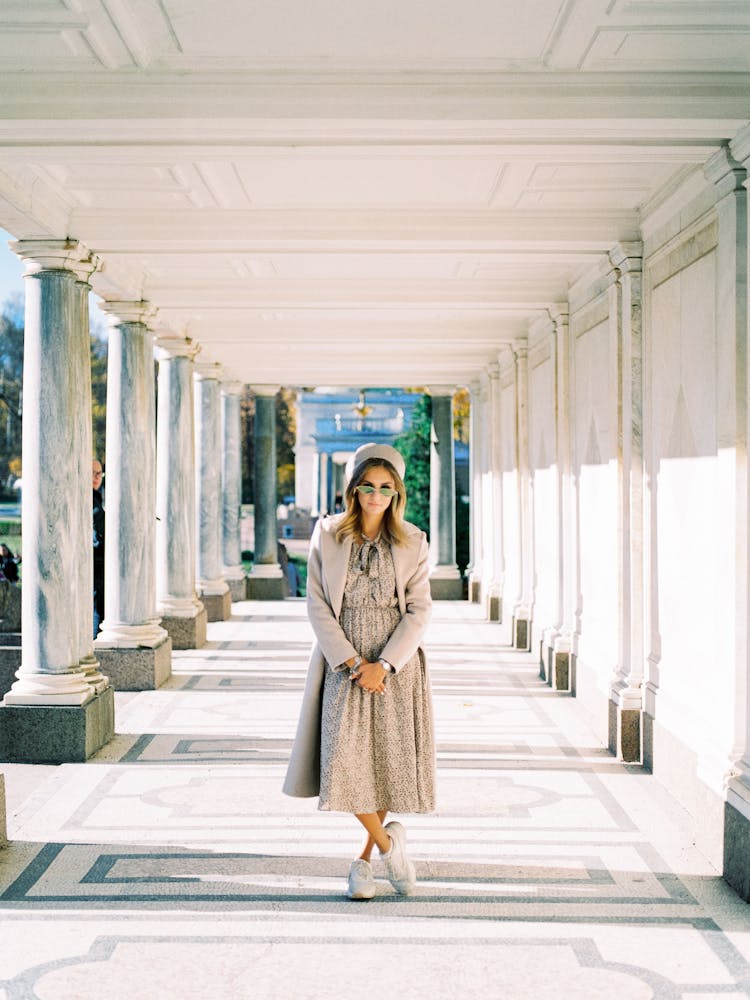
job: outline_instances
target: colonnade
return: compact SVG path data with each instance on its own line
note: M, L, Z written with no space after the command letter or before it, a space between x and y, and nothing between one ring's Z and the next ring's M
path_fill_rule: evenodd
M0 751L5 761L54 762L85 760L114 736L113 690L156 688L171 674L171 648L198 648L205 642L206 621L228 618L232 600L246 597L240 535L240 384L225 378L220 366L196 363L199 346L186 338L154 336L155 312L147 302L106 301L102 306L109 320L106 463L105 615L99 635L93 641L91 490L91 385L88 316L89 279L100 263L81 243L70 239L23 241L13 246L26 265L22 532L24 540L21 667L0 708ZM263 528L275 515L275 468L274 464L258 467L260 504L255 507ZM159 367L158 421L156 410L155 357ZM255 596L271 596L260 584Z
M750 126L705 162L702 174L641 220L641 240L617 244L569 290L566 301L550 306L522 339L498 346L497 357L472 384L470 599L483 605L487 618L502 622L511 645L537 655L541 677L554 688L574 694L597 734L620 758L649 768L693 817L695 840L737 890L750 897L750 577L748 468L748 239L747 187L750 162Z

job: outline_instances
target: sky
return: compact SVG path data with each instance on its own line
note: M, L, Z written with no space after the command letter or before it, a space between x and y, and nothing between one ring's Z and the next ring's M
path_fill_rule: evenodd
M19 258L8 249L8 241L13 238L5 231L0 228L0 308L12 294L23 292L23 265Z

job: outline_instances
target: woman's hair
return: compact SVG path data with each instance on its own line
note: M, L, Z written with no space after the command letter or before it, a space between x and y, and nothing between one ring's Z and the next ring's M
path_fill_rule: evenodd
M406 491L403 481L389 461L381 458L373 457L364 461L354 469L345 491L345 515L336 532L336 540L341 541L349 537L355 538L362 536L361 509L356 489L371 468L383 468L391 476L396 492L384 514L381 530L381 535L387 543L399 545L406 543L406 533L403 526L404 514L406 503Z

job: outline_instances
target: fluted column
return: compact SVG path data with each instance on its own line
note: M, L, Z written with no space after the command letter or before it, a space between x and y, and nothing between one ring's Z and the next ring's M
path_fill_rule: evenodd
M530 480L528 450L528 346L526 341L514 341L513 349L515 358L517 422L516 454L518 475L518 540L519 590L513 607L513 643L516 648L527 649L530 643L533 599L533 568L531 559L532 541L532 523Z
M76 310L80 331L76 339L78 355L75 360L79 381L78 427L76 437L82 444L78 450L79 468L76 484L80 492L78 528L78 546L81 553L89 552L92 542L91 468L93 456L90 335L89 322L89 278L99 265L99 259L92 256L88 263L88 274L80 269L76 286L77 303ZM94 652L93 641L93 601L86 601L85 595L93 592L93 559L81 558L78 563L78 592L81 596L78 606L79 612L79 661L88 681L99 694L107 688L110 680L100 672L100 664Z
M476 380L469 385L470 397L470 559L467 571L469 600L473 603L482 603L482 582L485 542L483 527L483 487L487 466L487 447L486 434L487 418L486 407L487 401L486 384L482 381Z
M561 308L555 312L556 408L557 495L558 499L557 542L558 568L555 584L555 625L552 636L550 679L553 687L566 690L572 687L577 638L577 535L576 500L572 456L571 408L571 339L568 311Z
M109 301L102 305L110 320L108 359L106 449L107 461L105 579L105 617L94 645L104 668L118 689L140 689L158 686L171 673L171 639L161 626L156 607L155 546L156 513L155 464L155 392L153 335L146 324L154 312L147 302Z
M158 341L156 354L159 364L158 385L156 515L156 584L157 608L175 649L199 648L206 642L206 609L196 595L195 565L195 458L193 392L193 359L201 348L194 341L184 338L163 337Z
M220 387L221 367L215 364L205 363L195 365L195 416L196 472L195 481L197 516L196 574L198 592L207 612L209 621L227 620L231 615L231 594L222 573L221 552L221 450Z
M618 436L621 452L620 463L618 517L618 661L610 691L610 698L616 708L610 715L609 746L626 761L641 761L641 715L643 707L644 659L644 598L643 593L644 539L642 418L643 404L641 305L642 268L642 247L640 243L618 244L609 254L616 278L610 289L612 311L616 320L618 351L618 378L620 399Z
M238 382L222 382L221 387L221 421L222 443L221 466L222 506L222 559L223 575L230 589L233 601L245 599L247 594L246 578L241 555L240 517L241 513L241 421L240 404L243 385Z
M279 386L253 386L256 396L254 465L254 557L253 566L248 578L248 596L252 599L281 599L288 594L287 582L278 560L278 550L276 508L277 483L275 397Z
M81 563L92 563L90 471L91 467L90 436L84 429L84 418L90 419L90 385L84 373L88 358L87 328L82 315L84 297L79 281L85 282L96 264L85 247L73 240L23 241L11 246L26 263L25 287L24 418L23 435L24 486L22 504L24 563L22 595L22 659L17 678L0 711L0 752L2 760L24 762L83 761L111 738L113 731L113 691L97 691L80 665L84 651L82 603L92 606L92 589L81 591L88 579ZM88 515L89 532L82 549L82 524Z
M431 387L432 405L431 473L430 490L430 539L431 561L430 581L432 596L437 599L453 600L463 598L462 580L456 563L455 528L455 479L452 404L454 387Z
M490 621L501 622L503 617L504 557L502 484L502 420L500 366L497 361L488 365L487 404L487 472L485 481L484 532L487 541L485 602L487 615Z

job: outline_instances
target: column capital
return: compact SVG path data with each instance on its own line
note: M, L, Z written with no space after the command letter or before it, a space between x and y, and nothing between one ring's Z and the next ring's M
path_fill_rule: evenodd
M238 396L242 394L245 388L245 384L236 380L234 381L221 381L221 392L226 395L234 395Z
M249 387L256 396L274 397L280 390L282 385L249 384Z
M80 241L69 239L32 239L8 242L10 249L24 261L26 274L35 274L47 270L64 270L73 272L79 280L87 282L90 277L101 265L100 258L94 254Z
M159 336L156 341L155 348L155 355L158 360L166 360L179 357L186 357L192 361L202 349L202 345L186 337L182 338L163 336Z
M453 383L448 385L441 385L427 386L426 389L430 396L435 397L448 396L452 397L459 387Z
M750 164L750 124L743 127L731 141L729 147L733 158L747 169Z
M212 380L220 381L224 372L223 366L219 363L204 361L194 363L194 376L197 381Z
M156 314L156 308L149 302L145 300L130 301L112 300L107 300L99 304L102 311L107 314L110 325L118 326L123 324L136 323L146 326L152 321Z
M640 241L617 243L608 253L609 260L613 267L617 269L621 272L642 272L642 265L643 245Z
M565 302L560 303L553 303L548 306L547 311L551 321L556 325L563 323L567 323L569 318L569 305Z
M521 358L525 359L528 355L528 341L525 339L517 339L512 342L512 348L513 354L516 359Z
M722 196L743 188L747 173L742 164L735 160L729 147L722 147L708 159L704 166L704 175L708 181L714 184L718 189L719 195Z

